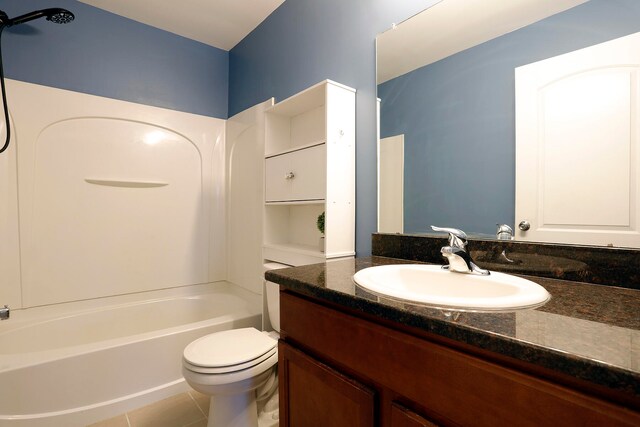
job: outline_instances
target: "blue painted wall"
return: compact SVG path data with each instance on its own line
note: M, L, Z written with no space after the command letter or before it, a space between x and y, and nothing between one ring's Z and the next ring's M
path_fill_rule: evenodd
M632 33L640 31L640 0L592 0L577 7L407 74L380 85L378 94L382 100L381 138L405 133L405 232L428 232L430 224L458 227L468 231L494 234L496 222L515 224L515 91L514 68L523 65Z
M228 104L228 52L136 22L74 0L0 0L0 9L12 17L35 10L53 7L67 8L76 15L76 21L65 25L56 25L42 19L4 30L2 41L5 74L8 78L107 97L226 119Z
M359 256L371 254L371 234L377 230L376 132L375 35L391 27L392 23L403 20L437 1L431 0L288 0L230 52L230 85L229 114L232 115L271 97L282 100L324 79L330 79L357 89L356 133L356 251Z

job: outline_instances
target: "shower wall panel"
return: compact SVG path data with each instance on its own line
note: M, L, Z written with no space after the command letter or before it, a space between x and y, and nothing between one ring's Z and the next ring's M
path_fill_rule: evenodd
M0 157L0 308L6 304L12 307L21 307L20 269L19 248L17 183L16 152L15 145L11 145ZM0 141L4 142L6 138L6 129L3 119L0 128ZM1 105L0 110L4 115Z
M14 81L9 81L10 107L15 123L14 150L17 146L18 187L22 289L22 306L27 307L216 281L226 278L225 243L224 120L217 119Z
M226 179L228 192L227 203L228 214L227 219L227 235L228 239L227 252L228 259L227 280L255 293L262 293L263 271L262 240L263 233L262 214L264 207L264 111L274 104L274 99L269 99L229 118L226 125L226 145L228 170Z

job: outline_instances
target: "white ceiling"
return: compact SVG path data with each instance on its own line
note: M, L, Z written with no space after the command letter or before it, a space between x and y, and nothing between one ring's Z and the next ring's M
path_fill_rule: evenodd
M443 0L377 37L377 82L382 83L411 71L520 28L585 2L586 0Z
M276 9L285 0L79 0L82 2L134 20L155 27L228 51L232 48L254 29Z

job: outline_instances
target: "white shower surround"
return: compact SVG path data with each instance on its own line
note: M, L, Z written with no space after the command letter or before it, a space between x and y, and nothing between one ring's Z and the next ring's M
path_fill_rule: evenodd
M224 280L226 276L225 223L225 120L218 119L9 80L7 86L13 130L12 145L0 162L0 234L9 238L1 242L0 274L7 279L0 290L0 303L9 305L14 309Z
M0 396L0 426L78 426L115 415L186 389L180 370L182 349L193 339L218 330L250 326L260 328L262 301L261 221L254 219L262 204L262 155L263 147L262 110L273 103L272 99L226 121L202 116L15 81L7 80L12 127L12 145L0 158L0 280L0 303L12 306L12 319L0 323L0 381L9 394ZM225 142L226 126L232 136ZM231 189L237 196L228 199Z

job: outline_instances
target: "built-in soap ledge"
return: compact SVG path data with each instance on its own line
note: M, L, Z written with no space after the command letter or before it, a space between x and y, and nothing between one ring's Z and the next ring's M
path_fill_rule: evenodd
M166 182L142 181L124 180L112 180L102 179L84 178L85 182L96 185L105 186L115 187L134 188L146 188L161 187L166 186L169 184Z

